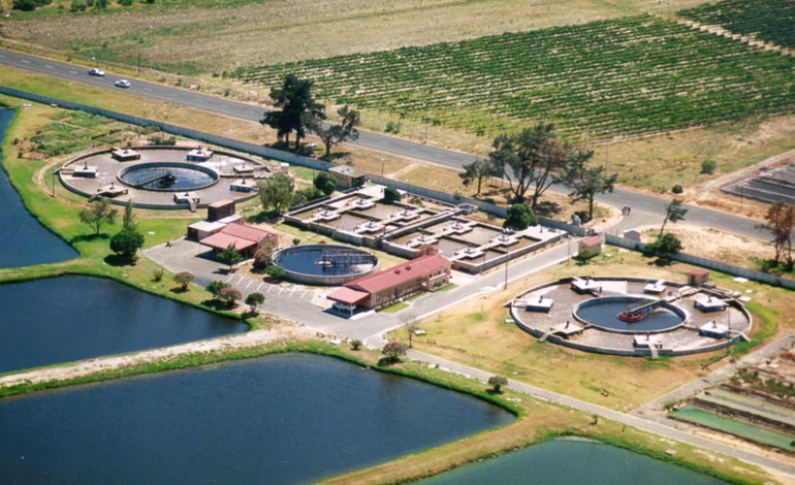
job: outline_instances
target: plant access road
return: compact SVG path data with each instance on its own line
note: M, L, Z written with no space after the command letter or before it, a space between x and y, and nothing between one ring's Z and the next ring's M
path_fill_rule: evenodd
M228 117L258 122L264 116L265 108L197 92L134 79L126 92L151 99L177 104L203 111L223 115ZM369 149L458 169L476 159L473 155L402 139L361 129L356 145ZM5 65L70 81L111 89L115 81L127 76L116 75L108 71L105 77L88 76L88 68L20 53L0 48L0 63ZM768 233L757 228L759 221L736 215L690 205L685 205L689 211L686 219L688 223L710 227L739 234L754 239L769 239ZM634 215L642 215L643 225L656 225L662 222L668 199L623 189L617 189L612 193L597 196L598 202L616 207L631 206ZM565 187L555 186L551 189L565 194Z

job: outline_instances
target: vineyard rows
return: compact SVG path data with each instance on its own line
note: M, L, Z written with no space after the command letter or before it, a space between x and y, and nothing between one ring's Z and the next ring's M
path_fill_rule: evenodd
M795 48L795 0L756 0L750 2L746 0L725 0L715 4L709 4L679 12L681 16L700 23L710 25L718 25L734 33L750 36L785 47Z
M554 122L560 131L574 137L587 132L593 139L677 129L763 113L792 111L795 98L795 58L753 48L745 44L669 22L644 16L522 33L508 34L458 42L271 66L240 69L236 74L246 81L270 87L279 85L286 73L295 72L299 77L314 79L316 96L333 104L350 104L361 108L377 110L488 136L526 126L541 120Z

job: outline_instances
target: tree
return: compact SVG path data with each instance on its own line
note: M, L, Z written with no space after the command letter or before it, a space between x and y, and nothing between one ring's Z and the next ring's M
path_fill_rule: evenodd
M252 268L256 272L260 272L264 271L273 264L272 257L272 245L266 245L267 247L258 249L255 253Z
M507 211L507 216L502 227L520 231L532 226L537 225L538 221L531 207L525 203L518 203L510 206Z
M477 190L476 194L480 196L482 185L482 181L487 177L492 175L494 171L492 166L487 160L476 160L469 164L463 164L464 173L459 173L459 176L462 180L463 185L467 187L475 180L477 183Z
M682 250L682 243L675 235L668 233L661 235L655 242L646 245L645 251L649 254L656 254L666 259L669 257L678 253Z
M351 109L346 105L336 111L341 119L339 124L325 126L319 119L313 118L308 125L308 130L315 134L320 138L324 145L326 150L324 157L327 160L330 156L330 152L332 147L346 141L353 141L357 140L359 135L358 130L354 127L360 124L360 114L358 110Z
M390 204L395 202L399 202L401 200L402 196L398 190L395 187L389 186L384 189L384 203Z
M122 223L124 229L137 230L137 224L133 210L133 203L131 198L125 206L125 211L123 216Z
M110 245L111 250L130 262L135 261L137 251L143 246L145 239L141 233L134 229L129 229L125 228L111 238Z
M219 298L226 302L229 307L234 307L237 301L241 299L242 295L240 291L233 287L229 286L221 289L218 294Z
M243 257L237 249L235 243L230 243L225 249L217 254L217 260L223 264L229 265L229 271L231 272L234 265L243 260Z
M319 120L325 119L324 110L325 106L315 101L311 92L313 81L306 79L299 79L295 74L291 73L286 75L281 87L273 87L270 91L270 96L274 101L274 106L282 110L266 112L260 123L275 129L279 140L284 140L289 149L289 137L292 132L296 133L295 149L300 148L300 140L306 136L307 125Z
M401 321L405 327L408 335L409 341L409 348L413 348L413 337L418 327L418 318L416 314L412 312L408 312L400 316Z
M265 297L262 293L255 292L248 295L245 300L245 304L249 306L252 314L256 311L257 307L263 304L265 300Z
M406 348L404 344L398 341L391 341L384 346L382 350L383 356L384 354L390 363L395 363L400 361L400 357L406 355Z
M89 203L89 207L80 211L79 215L81 222L88 224L95 231L95 236L99 236L102 226L115 224L115 222L118 212L115 208L111 208L110 203L105 199L102 199Z
M351 350L357 351L361 349L362 345L362 341L358 339L353 339L355 340L351 341Z
M294 186L294 181L287 173L279 172L273 176L258 181L259 196L265 211L272 210L277 214L281 214L292 205Z
M770 206L765 216L767 223L759 226L770 230L773 235L773 241L775 249L775 258L774 262L777 266L784 259L786 262L788 272L791 271L795 265L795 256L792 251L792 237L795 230L795 204L787 204L782 201L777 201Z
M685 216L688 211L687 208L682 207L682 202L674 198L670 203L666 205L666 215L662 224L660 231L659 236L663 236L664 228L668 222L675 223L685 219Z
M214 298L218 298L222 289L232 286L222 281L216 280L207 285L206 290L212 294Z
M189 286L194 280L194 276L192 273L185 271L177 273L174 277L174 281L179 284L182 291L187 291Z
M605 167L599 166L588 168L585 164L593 156L593 151L577 151L566 163L563 173L556 179L571 189L569 196L572 203L582 200L587 200L589 205L588 220L593 219L593 211L594 199L597 194L612 192L618 176L617 172L609 176Z
M336 190L337 181L326 172L320 172L315 178L313 182L315 188L322 192L324 196L328 196Z
M497 375L495 375L489 378L488 383L491 386L494 393L498 394L502 392L502 388L508 384L508 381L506 377Z
M500 135L493 141L493 151L489 154L491 174L504 175L514 196L516 202L523 202L528 190L533 189L531 197L531 207L535 209L539 199L553 182L553 175L564 167L569 159L570 151L568 146L557 141L553 133L554 124L539 123L535 128L526 128L521 133L513 135Z

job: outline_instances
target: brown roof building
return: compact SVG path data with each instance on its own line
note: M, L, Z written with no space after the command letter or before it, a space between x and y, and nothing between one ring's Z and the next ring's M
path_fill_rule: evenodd
M328 300L333 300L335 309L351 314L357 307L370 308L380 308L395 302L404 297L420 291L431 291L446 285L450 279L452 262L439 254L426 255L379 272L352 281L327 296Z
M230 223L220 231L206 237L200 241L201 244L212 248L217 251L223 251L231 244L246 258L253 257L257 250L269 245L274 248L277 246L278 238L276 234L260 229L238 223Z

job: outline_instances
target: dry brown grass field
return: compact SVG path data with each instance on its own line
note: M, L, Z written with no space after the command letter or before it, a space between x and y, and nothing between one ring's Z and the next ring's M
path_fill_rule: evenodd
M509 314L504 304L524 290L562 278L587 274L598 277L622 275L685 282L691 266L680 264L660 267L636 253L609 247L608 256L595 258L585 266L563 263L513 282L508 287L470 300L421 322L420 326L428 334L413 338L415 349L441 356L611 408L628 411L708 372L701 366L717 359L717 363L710 366L710 371L724 362L725 351L656 360L599 355L575 350L549 343L541 343L515 325L504 323ZM719 286L742 292L751 297L751 302L765 307L766 316L756 315L752 335L760 335L773 329L783 333L795 327L795 304L786 291L754 283L737 283L728 277L713 275ZM391 333L392 337L407 341L406 330L399 329ZM764 318L770 320L766 327Z
M646 12L665 13L702 4L706 0L626 0L618 2L606 2L595 0L567 0L556 2L541 0L485 0L471 1L449 0L293 0L285 2L275 1L254 2L234 8L224 8L222 1L203 7L187 6L178 1L168 3L169 7L135 5L127 10L114 5L102 15L64 13L16 21L14 13L4 22L3 31L8 42L82 59L88 63L97 50L103 60L124 62L135 66L140 55L143 64L173 70L219 73L247 65L272 64L353 53L377 51L473 38L506 32L533 30L554 26L578 24ZM58 12L57 4L53 4L44 10ZM2 0L6 9L10 10L11 0Z

